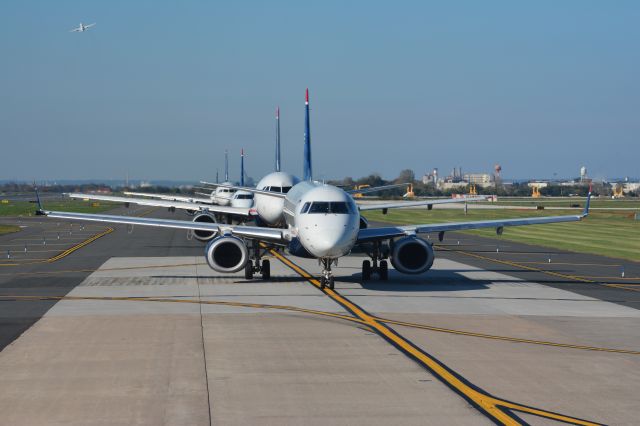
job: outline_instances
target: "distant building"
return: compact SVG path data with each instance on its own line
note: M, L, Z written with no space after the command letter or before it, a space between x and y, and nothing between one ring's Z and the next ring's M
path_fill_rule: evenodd
M549 183L547 182L533 181L535 182L529 182L527 185L532 188L536 187L536 188L540 189L549 186Z
M463 176L463 180L471 184L478 185L484 187L492 185L492 178L490 174L484 173L468 173Z

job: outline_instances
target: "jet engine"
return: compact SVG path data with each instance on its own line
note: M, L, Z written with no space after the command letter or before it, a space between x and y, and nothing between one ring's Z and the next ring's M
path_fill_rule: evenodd
M198 230L194 230L193 235L196 239L203 242L207 242L211 240L217 236L217 232L212 231ZM216 223L216 219L212 214L208 213L200 213L195 215L193 222L200 223Z
M240 239L234 236L224 235L216 238L209 242L206 248L205 255L208 265L213 269L219 272L228 273L236 272L244 268L249 258L248 250L244 242Z
M431 244L422 239L415 237L405 237L393 242L391 249L390 258L391 262L395 269L402 273L411 274L419 274L425 272L431 268L434 261L434 252Z

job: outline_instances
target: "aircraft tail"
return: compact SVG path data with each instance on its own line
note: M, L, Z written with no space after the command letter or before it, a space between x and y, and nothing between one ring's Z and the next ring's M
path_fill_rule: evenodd
M589 188L587 198L584 210L582 214L582 217L584 217L588 216L590 207L590 203L592 194L592 186L590 183Z
M229 182L229 175L228 158L228 152L229 151L225 150L225 182Z
M276 112L276 148L275 167L275 171L280 173L281 169L281 163L280 140L280 114L279 107L278 105Z
M244 173L244 151L245 150L241 149L241 155L240 174L240 186L245 186Z
M307 87L306 91L305 110L305 122L304 145L304 160L303 179L308 181L312 181L312 168L311 155L310 132L309 102L309 92Z

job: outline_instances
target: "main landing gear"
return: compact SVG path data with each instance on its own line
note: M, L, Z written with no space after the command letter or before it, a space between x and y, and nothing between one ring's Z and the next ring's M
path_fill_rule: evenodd
M261 260L261 258L267 254L268 250L260 247L257 243L253 242L249 248L248 244L248 249L250 253L250 258L245 267L245 279L249 280L254 278L254 273L260 273L263 280L270 280L270 260L268 259Z
M365 259L362 264L362 280L365 281L371 280L372 273L378 274L380 280L384 281L388 281L388 263L386 259L388 256L388 248L384 248L380 242L375 242L372 250L369 254L371 257L371 261Z
M335 283L334 277L332 273L331 268L333 261L332 259L322 258L320 261L323 267L322 276L320 280L321 290L327 287L333 290L334 288L334 281Z

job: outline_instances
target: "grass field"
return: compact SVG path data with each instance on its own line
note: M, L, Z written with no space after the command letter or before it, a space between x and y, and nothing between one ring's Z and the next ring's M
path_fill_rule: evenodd
M587 218L580 222L505 228L502 236L497 236L494 229L466 231L477 235L584 253L589 253L636 261L640 261L640 220L634 220L634 213L621 211L592 211ZM555 210L550 212L530 210L526 211L495 209L470 209L465 217L463 210L453 210L395 209L384 215L380 212L367 212L363 215L370 220L401 224L438 223L450 221L464 221L571 214L578 214L575 210Z
M49 210L56 210L72 212L93 213L103 212L113 208L119 204L102 202L95 206L90 202L86 202L81 200L63 199L57 200L47 200L44 204L45 208ZM28 216L34 214L37 208L37 204L26 201L12 201L8 204L0 204L0 217Z

